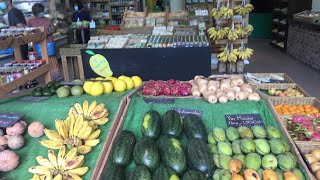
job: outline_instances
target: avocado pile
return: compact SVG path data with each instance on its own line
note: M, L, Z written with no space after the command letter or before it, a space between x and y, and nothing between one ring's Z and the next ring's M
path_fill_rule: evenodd
M46 86L42 87L38 87L33 90L32 95L32 96L37 97L46 96L44 97L49 97L55 95L58 88L60 88L61 84L60 86L59 82L55 81L53 81L49 82Z

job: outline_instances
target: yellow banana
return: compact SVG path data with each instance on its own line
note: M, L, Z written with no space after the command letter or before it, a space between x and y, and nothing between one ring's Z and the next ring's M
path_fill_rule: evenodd
M88 115L89 104L87 100L86 99L83 103L83 108L82 106L84 116L87 117Z
M92 139L90 140L85 140L84 146L85 145L86 146L93 147L97 145L100 141L99 139Z
M80 103L78 103L78 102L74 104L74 106L76 110L78 115L83 115L84 113L83 114L83 109Z
M41 180L39 175L38 174L34 174L32 178L30 179L33 180Z
M90 117L98 113L101 113L102 111L105 107L104 103L101 103L95 107L90 113Z
M88 109L87 115L91 115L90 114L93 110L93 108L94 110L97 105L97 101L93 101L90 105Z
M65 176L68 177L70 178L68 179L77 180L82 180L82 178L77 175L73 173L67 172L65 172Z
M63 147L61 147L58 153L57 158L57 163L59 168L61 168L64 163L64 158L66 154L66 149L64 145Z
M36 174L43 175L48 171L50 170L44 166L33 166L31 167L27 170L31 173Z
M82 139L86 139L91 135L92 131L92 127L88 126L89 127L84 128L79 131L78 137Z
M66 160L64 161L69 161L73 159L77 156L77 148L75 147L69 150L69 151L64 158Z
M60 149L60 147L64 145L63 142L54 141L50 140L44 140L40 141L41 144L42 145L48 148L55 149Z
M56 168L58 168L57 159L57 158L53 150L51 149L49 149L48 152L48 157L52 165Z
M105 118L103 118L92 120L95 124L99 125L103 125L107 123L109 120L106 116Z
M51 140L56 141L61 141L62 143L63 139L59 134L58 132L52 130L46 129L45 128L44 132L47 137Z
M82 168L78 168L65 171L68 173L71 173L81 176L85 174L88 170L88 167L80 167Z
M69 110L68 115L72 114L76 116L77 116L77 112L75 108L73 107L72 106Z
M54 167L50 161L42 156L37 156L36 159L39 165L44 166L48 168L54 168Z
M84 156L82 155L76 157L75 158L68 161L65 161L64 165L63 166L65 170L74 169L80 167L81 167L82 164L84 160Z
M79 116L76 120L73 130L73 133L71 133L75 136L77 136L83 125L84 121L83 116Z
M101 130L99 129L95 131L91 133L91 134L87 139L89 140L98 138L101 132Z
M63 176L61 174L57 174L59 175L55 176L53 180L63 180Z
M92 148L88 146L82 145L83 146L78 146L77 148L79 153L81 154L85 154L89 153L92 149Z

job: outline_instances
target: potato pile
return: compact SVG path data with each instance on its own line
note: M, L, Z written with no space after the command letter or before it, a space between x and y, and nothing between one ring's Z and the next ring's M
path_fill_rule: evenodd
M220 80L212 80L208 79L203 76L195 76L194 79L189 81L192 85L192 89L191 89L193 97L200 97L201 95L210 103L218 103L216 102L225 103L234 100L251 100L258 101L261 99L260 98L259 94L255 93L251 85L244 83L244 81L241 77L237 76L235 76L228 78Z
M318 149L312 150L310 154L305 154L305 156L310 165L312 170L315 175L317 180L320 180L320 150Z

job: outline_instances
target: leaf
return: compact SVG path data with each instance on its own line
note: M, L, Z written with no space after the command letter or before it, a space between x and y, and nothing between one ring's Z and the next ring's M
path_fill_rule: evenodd
M94 52L90 50L89 50L84 51L88 54L93 56L94 55L96 54Z

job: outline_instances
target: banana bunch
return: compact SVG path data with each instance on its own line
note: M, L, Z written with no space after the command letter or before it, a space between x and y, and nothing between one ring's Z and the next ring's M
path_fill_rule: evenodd
M247 48L240 48L242 47L238 48L238 55L239 59L245 60L243 59L249 59L253 53L253 49Z
M255 7L251 4L247 4L245 5L238 5L234 6L233 10L235 14L244 16L245 15L251 12L252 12L252 11L254 8Z
M251 34L254 29L252 25L249 24L244 28L248 36L251 35Z
M73 114L70 114L66 120L55 120L55 126L57 131L45 129L44 133L50 140L44 140L40 141L40 144L48 148L53 149L59 149L66 145L70 149L74 147L77 147L78 152L82 154L86 154L90 152L94 146L95 146L100 142L98 138L101 132L100 129L95 130L90 126L89 121L84 120L83 114L76 118Z
M253 30L253 26L251 25L250 24L245 27L242 27L241 24L236 24L235 27L235 32L236 30L240 38L244 38L250 35Z
M233 18L234 14L234 12L232 8L229 8L224 6L219 9L215 8L214 8L211 10L211 14L212 16L215 20L225 18L225 19L229 19Z
M238 58L237 57L237 53L236 49L233 50L229 52L231 53L229 53L227 58L228 62L232 62L235 63L236 62Z
M228 56L230 53L230 51L228 49L224 48L224 49L221 53L220 52L217 56L220 62L227 62L228 60Z
M215 40L220 40L225 38L230 28L226 27L218 30L219 29L215 29L214 27L212 27L208 29L208 34L210 35L210 39Z
M230 41L234 41L238 39L239 37L239 33L238 35L239 31L235 29L234 30L230 30L228 33L228 40Z
M34 175L31 180L61 180L70 179L81 180L83 175L87 173L89 167L82 167L84 160L84 156L82 155L78 156L77 152L77 148L72 148L68 153L64 145L59 150L58 154L55 154L53 150L51 149L48 150L48 158L41 156L37 156L36 159L39 165L30 167L28 171Z
M107 123L109 121L108 117L109 113L107 108L106 110L104 103L97 104L97 101L93 101L89 106L89 102L86 100L84 100L82 107L80 103L75 103L73 107L71 107L69 111L69 115L72 114L76 117L80 116L84 116L85 120L88 121L89 121L90 126L94 127L94 129L98 129L96 125L103 125Z

